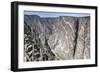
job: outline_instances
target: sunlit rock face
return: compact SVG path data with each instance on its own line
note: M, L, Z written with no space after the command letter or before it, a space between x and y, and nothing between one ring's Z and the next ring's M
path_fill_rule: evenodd
M73 59L73 51L75 44L75 39L76 25L76 18L74 17L66 17L62 16L60 17L59 17L58 21L53 27L53 33L52 31L53 34L49 37L49 41L48 42L50 46L52 49L52 50L55 54L57 59L64 60L69 59Z
M68 16L50 17L41 17L37 15L25 15L24 18L24 60L25 62L34 61L41 61L58 60L63 60L80 59L89 59L90 57L90 17L74 17Z

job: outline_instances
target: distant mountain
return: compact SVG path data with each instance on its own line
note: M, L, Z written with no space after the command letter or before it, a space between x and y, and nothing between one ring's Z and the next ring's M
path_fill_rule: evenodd
M41 17L37 15L24 15L24 48L25 52L24 61L37 61L54 60L63 60L78 59L82 59L86 58L86 59L90 58L90 17L74 17L68 16L50 17Z

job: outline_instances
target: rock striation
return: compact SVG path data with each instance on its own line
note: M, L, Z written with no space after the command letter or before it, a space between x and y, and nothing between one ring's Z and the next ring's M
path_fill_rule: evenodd
M25 62L34 61L42 61L59 60L63 60L80 59L89 59L90 57L90 18L89 16L85 17L74 17L68 16L50 17L41 17L37 15L24 15L24 60Z

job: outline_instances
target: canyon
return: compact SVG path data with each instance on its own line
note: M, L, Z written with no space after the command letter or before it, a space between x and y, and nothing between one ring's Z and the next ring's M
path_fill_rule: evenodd
M24 60L25 62L36 61L42 61L65 60L83 59L89 59L90 57L90 16L79 17L69 16L50 17L41 17L37 15L24 15Z

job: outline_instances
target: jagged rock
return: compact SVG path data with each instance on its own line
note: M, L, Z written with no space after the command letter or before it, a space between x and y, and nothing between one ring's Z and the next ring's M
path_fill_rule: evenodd
M24 18L24 51L25 55L24 56L24 60L25 62L32 61L40 61L57 60L62 60L79 59L86 59L90 58L90 17L72 17L68 16L50 17L41 17L37 15L25 15Z
M54 53L58 59L63 60L72 59L73 57L73 49L75 44L74 39L75 41L75 36L76 28L75 30L76 26L76 23L75 25L76 20L75 17L69 17L65 16L67 17L59 17L59 18L58 22L54 25L53 31L53 35L51 37L50 35L49 42L48 40L49 45Z
M90 17L83 17L79 18L79 27L78 32L77 45L75 53L75 58L78 59L90 58Z

